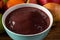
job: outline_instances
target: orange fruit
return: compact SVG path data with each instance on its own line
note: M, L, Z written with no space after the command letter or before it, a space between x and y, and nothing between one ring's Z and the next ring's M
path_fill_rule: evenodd
M23 0L8 0L7 3L7 7L9 8L15 5L20 4L26 2Z

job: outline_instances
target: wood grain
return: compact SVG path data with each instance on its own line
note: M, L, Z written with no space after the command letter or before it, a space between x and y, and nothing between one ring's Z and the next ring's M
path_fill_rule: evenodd
M46 35L48 36L43 39L45 40L60 40L60 23L56 23L56 25L54 27L53 25L48 35ZM12 40L5 32L1 34L0 35L0 40Z
M44 40L60 40L60 23L56 23L56 25L54 26L52 26L51 30L47 36Z

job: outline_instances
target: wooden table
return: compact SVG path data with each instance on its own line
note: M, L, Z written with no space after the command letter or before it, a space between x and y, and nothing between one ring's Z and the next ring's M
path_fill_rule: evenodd
M44 40L60 40L60 23L58 23L54 26L52 26L51 30L47 36L47 38L46 36ZM6 33L2 33L1 35L0 33L0 40L13 40L10 38L9 37Z

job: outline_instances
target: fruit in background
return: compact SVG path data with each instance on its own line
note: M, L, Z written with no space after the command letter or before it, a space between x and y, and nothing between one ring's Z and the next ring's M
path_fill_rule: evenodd
M2 8L3 4L3 0L0 0L0 8Z
M7 7L9 8L17 4L20 4L26 2L23 0L8 0L7 3Z
M1 1L0 4L0 13L2 13L3 14L5 10L6 9L7 9L6 5L5 7L7 0L1 0L3 1L0 0Z
M4 29L2 23L2 14L0 12L0 33L3 33Z
M47 3L53 3L51 2L56 3L60 4L60 0L39 0L39 2L42 6L43 5Z
M4 5L3 6L3 10L6 11L8 9L6 4L8 0L3 0Z
M54 3L48 3L44 5L43 6L50 10L53 16L55 22L60 22L60 4Z
M3 9L5 12L8 8L6 4L5 5L4 3Z
M37 4L37 0L26 0L30 2L28 3L32 3Z
M9 0L3 0L4 4Z

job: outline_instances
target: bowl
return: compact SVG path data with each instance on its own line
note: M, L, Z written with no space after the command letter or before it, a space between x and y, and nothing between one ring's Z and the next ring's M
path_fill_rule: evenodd
M19 4L12 7L7 10L3 15L2 19L2 23L4 27L5 30L10 37L14 40L42 40L46 37L50 30L53 23L53 19L52 15L49 10L42 6L37 4L27 3L22 3L24 4ZM39 33L30 35L24 35L15 33L11 31L7 28L5 24L5 20L8 15L8 14L17 9L22 8L23 7L33 7L41 10L47 14L50 20L50 24L49 24L48 28L47 28L43 31Z

